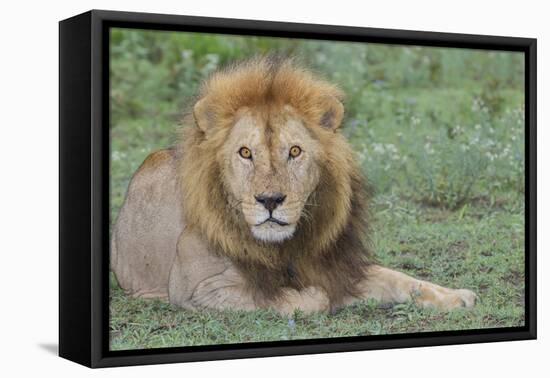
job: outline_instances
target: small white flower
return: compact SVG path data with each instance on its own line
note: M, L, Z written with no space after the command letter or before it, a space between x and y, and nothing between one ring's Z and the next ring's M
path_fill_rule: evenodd
M122 160L125 156L125 154L119 151L113 151L111 157L111 158L113 161L117 161Z
M421 120L420 118L416 116L412 116L411 118L411 122L413 126L416 126L420 124Z
M373 149L375 153L384 153L385 150L383 145L378 143L374 143L373 145Z
M385 149L390 152L394 152L393 153L397 152L397 149L394 144L386 144Z
M191 58L193 55L193 51L191 50L184 50L181 52L181 56L183 60L187 60Z

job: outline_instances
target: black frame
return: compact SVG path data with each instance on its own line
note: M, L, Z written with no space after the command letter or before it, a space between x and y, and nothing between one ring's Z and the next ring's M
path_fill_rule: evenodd
M536 39L320 25L138 13L93 10L59 22L59 136L60 172L59 213L59 356L90 367L101 367L318 353L534 339L536 332ZM163 30L367 42L394 44L516 51L525 53L526 186L525 293L525 327L519 327L390 335L182 347L120 351L109 351L109 258L109 94L109 27L122 27Z

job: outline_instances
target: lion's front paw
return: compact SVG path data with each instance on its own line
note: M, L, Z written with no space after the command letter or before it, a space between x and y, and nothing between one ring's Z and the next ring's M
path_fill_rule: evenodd
M475 305L478 298L475 293L467 289L448 289L448 292L444 294L439 307L445 310L452 310L458 308L471 308Z
M422 307L434 307L443 310L451 310L462 307L467 308L472 308L475 304L478 298L475 293L467 289L454 289L446 288L430 283L422 283L413 290L412 296L415 302Z
M467 289L457 289L459 290L455 290L455 293L461 302L461 307L471 308L475 305L478 300L478 296L472 291Z
M221 274L217 274L200 282L195 288L189 301L194 308L208 308L225 309L229 308L234 309L252 310L256 308L254 302L250 296L246 291L238 273L232 269L227 269Z

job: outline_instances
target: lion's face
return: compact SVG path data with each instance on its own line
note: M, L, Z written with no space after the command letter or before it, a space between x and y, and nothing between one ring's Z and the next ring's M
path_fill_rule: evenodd
M307 199L319 184L320 168L317 163L322 152L320 144L289 105L267 109L243 108L238 112L233 126L222 149L217 156L222 168L224 184L231 197L231 206L241 211L254 237L261 241L275 243L291 238L295 231L300 218L307 215Z

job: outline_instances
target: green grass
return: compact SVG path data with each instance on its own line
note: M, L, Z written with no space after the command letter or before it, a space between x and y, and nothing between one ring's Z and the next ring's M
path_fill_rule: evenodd
M298 56L308 65L342 86L348 95L346 106L347 115L343 131L356 151L363 169L377 191L373 201L373 242L378 259L384 265L445 286L471 289L479 295L480 303L470 310L458 310L447 313L417 308L411 303L382 307L374 301L365 301L343 309L336 314L296 315L290 320L269 311L186 311L157 300L143 300L126 297L112 278L110 312L111 349L126 349L385 334L520 326L524 324L524 168L523 63L519 54L512 53L306 41L193 35L182 33L119 31L113 32L111 56L112 104L111 144L111 224L116 218L131 176L149 152L175 144L178 118L203 78L221 65L262 52L277 50ZM345 55L346 59L330 58L336 54Z

